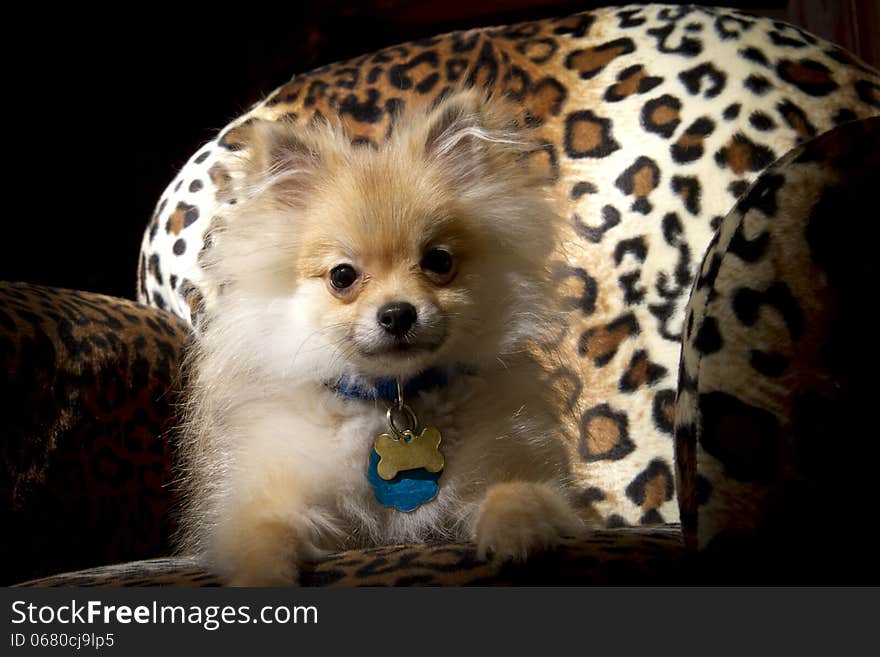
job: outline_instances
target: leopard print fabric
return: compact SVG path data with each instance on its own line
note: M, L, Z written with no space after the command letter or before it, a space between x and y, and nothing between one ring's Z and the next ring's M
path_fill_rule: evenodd
M171 501L166 485L170 478L170 448L165 436L175 407L169 389L176 379L181 351L189 333L189 326L174 315L130 301L95 294L16 283L0 283L0 369L6 374L0 381L3 475L0 479L0 524L4 538L0 544L0 584L50 572L166 553L169 528L165 515Z
M475 546L467 544L392 546L344 552L304 567L302 585L307 586L345 587L362 586L530 586L673 584L682 582L682 543L680 529L672 524L648 528L599 530L583 541L566 540L554 551L531 559L527 565L505 564L499 568L476 558ZM20 585L27 587L73 586L221 586L221 580L202 568L197 560L190 556L141 561L74 572L27 582Z
M687 313L676 422L677 459L683 524L690 548L701 551L709 564L726 566L726 581L788 581L800 583L879 583L880 572L871 542L830 528L859 526L873 513L879 452L873 420L876 367L871 364L876 332L871 317L876 283L880 278L876 252L880 239L876 198L880 183L880 117L846 124L797 149L766 171L725 219L704 260ZM829 526L829 531L816 531L817 523Z
M572 419L567 420L572 463L582 496L608 526L673 522L679 517L674 491L672 435L681 335L687 301L702 255L718 225L744 191L766 167L793 147L842 123L880 113L880 79L877 72L834 46L789 25L725 9L652 5L600 9L563 18L459 32L398 46L298 75L247 111L196 152L161 196L144 236L139 269L139 299L194 322L197 307L216 293L203 285L199 262L212 217L220 208L218 194L233 184L230 166L237 153L247 151L241 127L253 121L286 119L306 123L321 115L338 114L356 142L380 143L391 132L395 113L409 103L433 103L454 88L470 84L490 89L519 103L523 121L538 129L537 163L550 173L570 230L567 250L560 254L560 293L570 310L557 331L562 357L553 379Z

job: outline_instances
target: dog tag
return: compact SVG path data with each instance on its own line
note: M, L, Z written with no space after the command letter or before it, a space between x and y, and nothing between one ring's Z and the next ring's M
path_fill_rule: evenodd
M378 503L401 511L408 512L435 498L439 489L438 482L445 464L443 456L439 449L441 437L438 429L429 426L417 436L410 430L405 431L396 438L388 434L378 435L371 453L367 477Z
M432 473L440 472L444 467L444 458L439 449L441 438L439 430L434 427L428 427L423 430L419 436L415 436L411 430L404 431L398 439L388 434L381 434L375 441L374 448L380 459L377 468L378 473L384 480L391 480L401 471L423 468Z

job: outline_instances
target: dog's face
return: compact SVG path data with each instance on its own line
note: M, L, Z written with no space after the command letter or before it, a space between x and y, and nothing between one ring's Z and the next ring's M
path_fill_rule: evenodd
M273 126L259 137L257 170L265 172L250 185L259 191L238 217L231 217L214 255L215 272L240 293L226 295L231 299L265 297L274 330L259 330L266 340L259 356L273 373L303 373L327 381L346 373L371 377L408 377L433 366L460 363L475 365L498 358L514 333L523 331L534 312L552 241L549 207L540 188L525 173L517 147L479 96L471 93L432 110L400 119L405 123L381 149L353 148L338 130L327 127L307 131L291 126Z
M332 185L312 196L309 215L301 237L302 257L298 264L297 278L308 283L302 287L302 302L310 308L316 324L335 353L353 366L357 373L377 377L405 376L459 356L471 360L468 343L493 330L500 319L496 298L508 296L505 271L490 251L491 238L472 209L456 203L456 194L436 171L422 163L366 151L358 154L355 165L334 173Z

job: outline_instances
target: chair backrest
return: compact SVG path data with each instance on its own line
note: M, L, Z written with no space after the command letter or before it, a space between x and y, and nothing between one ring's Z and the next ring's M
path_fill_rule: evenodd
M560 322L558 337L562 365L555 366L552 380L566 409L563 422L570 436L571 463L583 497L608 526L676 521L679 513L674 493L672 429L685 307L704 252L722 219L763 169L799 143L831 129L836 123L878 113L877 73L834 46L794 27L723 8L652 6L603 9L562 18L454 33L390 48L300 74L232 122L194 154L162 195L144 236L139 269L139 299L191 320L200 303L210 303L216 291L204 287L198 260L222 193L232 185L233 160L248 148L241 127L251 121L286 119L305 123L320 115L339 114L354 140L379 144L392 128L394 115L404 104L431 102L460 85L478 85L507 96L520 105L522 120L535 128L542 147L535 157L550 173L571 233L564 253L559 253L560 294L568 303L569 312Z

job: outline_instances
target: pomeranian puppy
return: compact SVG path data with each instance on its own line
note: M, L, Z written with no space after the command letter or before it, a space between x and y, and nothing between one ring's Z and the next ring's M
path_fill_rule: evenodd
M459 91L432 107L402 115L386 142L378 148L351 144L342 127L328 121L305 127L282 122L255 123L232 192L237 200L220 217L204 261L208 287L219 291L205 308L202 329L188 356L187 416L177 445L183 504L179 550L200 556L232 585L297 584L300 564L331 552L356 547L439 540L474 540L481 558L520 560L580 531L582 521L569 502L566 454L546 377L529 347L552 324L550 258L556 242L555 213L543 182L527 167L525 139L501 104L475 91Z

